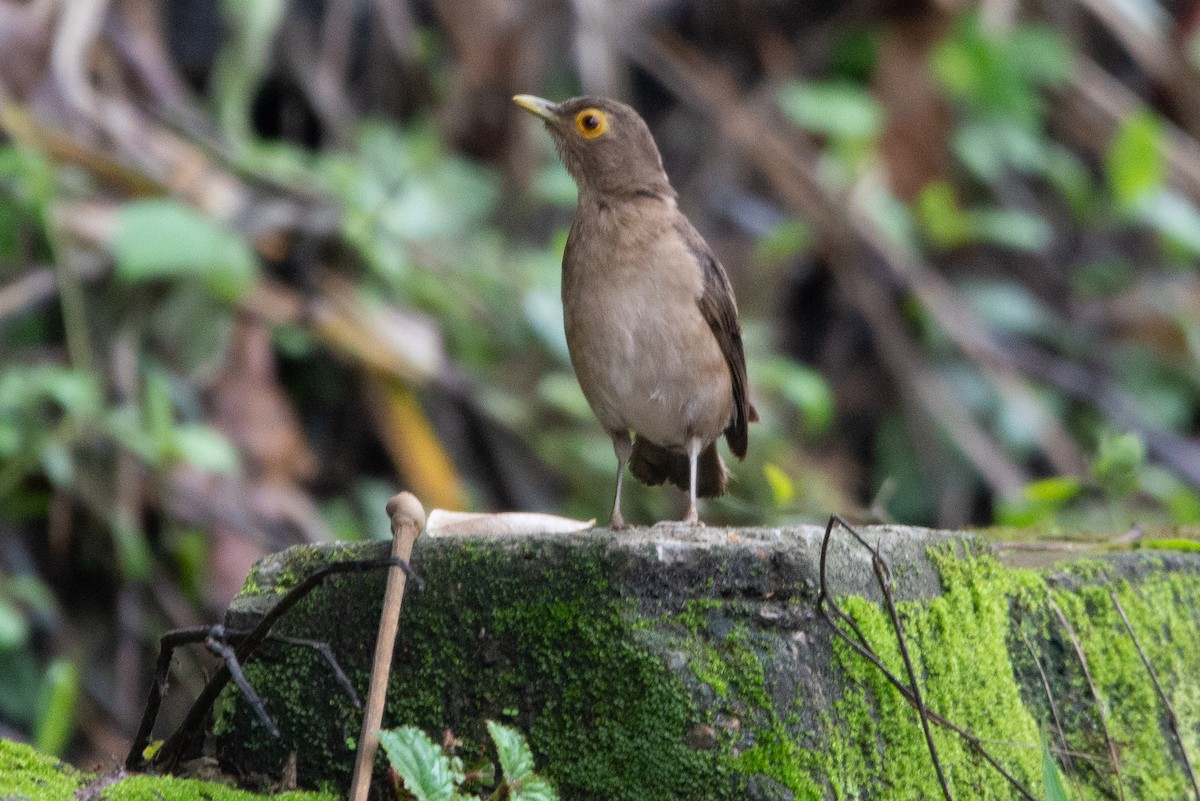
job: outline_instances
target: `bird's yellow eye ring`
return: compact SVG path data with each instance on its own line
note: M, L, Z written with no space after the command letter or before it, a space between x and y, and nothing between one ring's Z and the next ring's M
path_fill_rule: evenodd
M586 108L578 113L575 118L577 130L584 138L591 139L601 136L606 132L608 126L607 115L603 112L594 108Z

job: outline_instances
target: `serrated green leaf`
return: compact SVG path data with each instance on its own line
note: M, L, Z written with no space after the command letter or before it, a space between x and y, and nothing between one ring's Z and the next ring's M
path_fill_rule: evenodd
M112 243L116 276L128 282L199 277L216 295L229 300L241 299L252 287L258 274L258 263L252 251L242 239L189 206L170 199L147 199L125 203L118 212L116 233Z
M548 781L538 776L532 776L511 789L510 801L557 801L558 797L555 791Z
M789 80L780 87L778 97L779 105L785 116L795 124L813 132L835 137L854 139L869 139L878 135L883 128L884 116L881 106L864 87L844 82L810 83Z
M456 795L449 758L425 733L416 727L406 726L398 729L379 732L379 741L388 757L389 761L406 788L418 801L450 801Z
M511 785L521 783L533 773L533 755L523 736L516 730L494 721L487 721L487 727L496 746L499 759L505 780Z
M1167 173L1167 166L1162 150L1163 124L1156 114L1147 110L1142 110L1129 115L1122 121L1105 155L1105 171L1110 190L1118 206L1127 210L1132 209L1163 188Z

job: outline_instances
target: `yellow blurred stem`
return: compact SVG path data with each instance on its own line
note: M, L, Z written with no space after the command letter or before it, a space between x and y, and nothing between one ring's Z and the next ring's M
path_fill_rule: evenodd
M439 440L412 389L393 377L369 371L367 377L368 404L376 428L393 462L413 493L428 507L456 510L464 508L466 500L464 488L452 462Z

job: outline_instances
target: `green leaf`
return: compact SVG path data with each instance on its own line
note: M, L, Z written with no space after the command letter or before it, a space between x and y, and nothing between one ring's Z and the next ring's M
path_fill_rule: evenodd
M40 455L41 466L49 480L58 487L69 487L75 477L75 469L74 460L70 450L65 444L57 440L52 439L46 441Z
M778 97L780 107L786 117L795 124L813 132L833 137L853 139L872 139L883 130L884 114L880 105L867 90L854 84L841 82L811 83L789 80L780 87Z
M512 788L509 798L513 801L557 801L558 797L554 789L547 780L538 776L531 776L517 786Z
M772 358L755 364L752 372L757 383L777 393L800 411L805 428L816 434L826 433L833 424L836 404L832 390L819 372L809 367L785 358Z
M146 281L194 277L202 279L215 294L227 300L241 299L252 287L258 275L258 263L253 253L242 239L189 206L174 200L151 199L133 201L123 205L118 212L117 229L112 245L117 277L131 283Z
M1069 80L1073 72L1075 59L1068 42L1061 33L1049 27L1038 25L1026 25L1014 28L1006 44L1006 56L1016 67L1024 78L1036 85L1044 87L1061 86Z
M124 508L117 508L110 513L108 522L122 574L125 579L131 581L143 581L149 578L151 571L152 556L144 533L138 522Z
M988 242L1015 250L1027 252L1041 252L1049 245L1052 234L1050 227L1043 219L1031 213L1014 209L995 208L967 212L966 217L970 237L977 241Z
M1040 217L1018 210L995 208L963 211L959 206L954 188L947 181L937 180L926 185L918 197L916 206L917 218L922 230L934 245L944 248L953 248L976 242L986 242L1022 251L1041 251L1048 245L1051 235L1050 227Z
M795 484L783 469L772 463L764 463L763 468L763 474L770 488L775 505L783 507L795 499Z
M79 692L79 679L78 668L70 661L58 658L48 666L45 675L39 708L41 712L34 735L34 744L39 751L56 755L62 754L68 744L73 733Z
M1046 801L1069 801L1069 796L1055 760L1050 750L1048 737L1044 726L1040 734L1042 749L1043 779Z
M1146 447L1139 435L1131 433L1121 433L1106 436L1100 441L1092 471L1096 480L1108 494L1118 497L1127 496L1137 488L1146 457Z
M970 239L970 230L966 217L959 207L954 187L945 181L937 180L931 182L922 188L915 205L916 217L921 230L935 246L946 248L960 247Z
M1163 188L1167 173L1167 167L1162 147L1163 125L1158 116L1147 110L1141 110L1126 117L1121 123L1105 155L1105 170L1109 188L1119 208L1130 210Z
M285 0L256 0L250 3L243 0L222 0L220 8L223 20L226 24L228 35L216 61L210 81L216 107L216 115L225 133L238 145L244 147L254 138L251 117L251 106L273 51L272 45L286 6Z
M812 230L804 221L797 219L786 219L774 226L758 240L755 246L755 259L771 265L779 265L786 261L811 249L815 240Z
M959 286L973 311L990 327L1000 331L1028 336L1048 336L1064 325L1046 305L1023 285L1018 282L1000 279L965 280Z
M1068 502L1080 494L1083 488L1078 479L1066 476L1042 479L1028 484L1022 490L1023 497L1033 503L1060 506Z
M379 731L379 741L391 764L409 792L419 801L449 801L456 795L449 758L425 733L416 727L406 726L398 729Z
M25 644L29 634L29 625L23 612L15 605L0 596L0 652L13 650Z
M173 451L189 464L203 471L228 474L236 472L240 464L240 458L237 450L224 435L209 426L201 424L186 424L176 427L173 436Z
M487 721L487 727L492 738L496 745L498 756L505 780L511 785L519 784L532 775L533 769L533 755L524 737L516 730L494 721Z
M562 372L547 372L536 385L537 396L540 401L561 413L582 421L592 420L593 414L574 374Z
M156 459L160 459L171 452L174 440L175 417L171 394L171 376L164 370L156 366L146 368L142 401L143 430L148 442Z
M1185 249L1193 259L1200 254L1200 212L1192 201L1176 192L1169 190L1163 190L1144 198L1136 204L1135 213L1139 220L1161 234L1175 244Z

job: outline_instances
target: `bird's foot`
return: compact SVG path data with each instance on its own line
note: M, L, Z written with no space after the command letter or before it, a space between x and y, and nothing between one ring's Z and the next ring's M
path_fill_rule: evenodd
M705 527L705 524L699 519L698 510L696 506L693 503L689 508L688 512L684 519L681 522L686 525L697 527Z
M609 528L613 530L623 530L629 527L620 512L614 510L610 520Z

